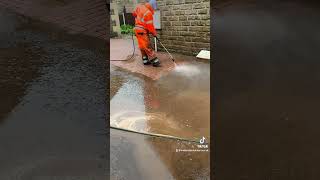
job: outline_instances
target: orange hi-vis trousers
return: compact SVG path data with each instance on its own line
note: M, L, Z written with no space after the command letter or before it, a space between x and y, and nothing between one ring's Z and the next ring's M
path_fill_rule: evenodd
M138 45L140 49L142 56L146 56L151 60L155 58L156 58L155 52L152 48L150 43L149 36L146 30L138 28L135 28L135 33L138 41Z

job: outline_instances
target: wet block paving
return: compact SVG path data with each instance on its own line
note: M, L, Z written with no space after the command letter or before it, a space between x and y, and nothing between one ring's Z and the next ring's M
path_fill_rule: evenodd
M107 14L106 1L102 0L36 0L0 0L0 7L9 9L15 12L25 16L30 17L46 22L51 23L57 26L66 30L71 33L76 34L83 34L103 39L107 39L106 35L107 21Z
M156 80L166 75L176 68L176 66L189 63L188 62L196 60L196 57L187 56L179 54L171 53L175 60L175 62L172 61L169 55L165 52L156 52L157 56L161 63L161 67L154 67L151 65L143 65L142 60L141 53L139 49L137 44L135 42L135 51L134 51L132 41L131 39L110 39L110 63L113 65L121 68L131 72L140 74L152 79L152 80ZM133 51L135 55L132 55Z

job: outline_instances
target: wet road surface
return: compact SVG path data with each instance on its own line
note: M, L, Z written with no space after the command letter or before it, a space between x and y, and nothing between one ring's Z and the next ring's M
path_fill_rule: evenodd
M217 61L212 71L214 75L213 84L215 95L214 115L215 123L215 149L216 178L227 180L241 179L245 180L268 179L315 180L320 178L319 164L320 160L319 101L320 83L320 69L319 56L320 42L319 5L310 5L303 3L285 1L281 3L277 1L265 1L258 3L240 3L227 6L216 11L214 26L215 57Z
M25 179L48 179L52 178L63 179L73 178L84 179L106 179L106 151L105 147L106 137L95 133L105 127L105 108L106 76L104 43L97 40L78 35L72 36L60 31L49 25L27 19L5 10L0 9L0 64L0 79L1 85L0 94L2 102L0 108L0 180Z
M140 74L135 74L112 65L110 67L111 78L110 101L110 125L112 126L144 132L156 133L198 140L203 136L209 139L210 129L210 67L208 62L196 61L194 59L182 65L179 65L168 74L157 80L152 79ZM176 152L177 149L199 149L195 144L160 138L153 138L116 130L111 130L110 139L111 177L116 179L116 177L125 179L129 177L136 179L209 179L209 152Z

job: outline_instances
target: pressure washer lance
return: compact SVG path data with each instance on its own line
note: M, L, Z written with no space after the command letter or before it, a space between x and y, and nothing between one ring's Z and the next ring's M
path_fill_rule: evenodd
M175 62L174 58L173 57L169 51L167 49L162 43L156 35L155 37L157 40L157 42L158 40L161 45L166 51L169 55L173 62Z
M198 143L198 144L200 143L201 144L199 140L187 139L174 136L160 134L152 133L143 132L132 130L122 128L118 127L110 126L110 129L113 129L127 132L134 133L142 135L145 135L155 137L171 139L182 141L193 143ZM203 143L206 144L208 143ZM99 134L101 134L100 132Z

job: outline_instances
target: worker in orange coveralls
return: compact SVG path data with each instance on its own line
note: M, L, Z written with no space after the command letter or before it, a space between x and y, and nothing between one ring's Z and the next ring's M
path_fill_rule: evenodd
M145 3L141 3L137 5L133 13L133 15L135 18L135 29L134 27L135 32L138 42L139 47L141 51L143 63L145 65L151 64L156 67L160 66L160 62L151 46L149 38L149 34L152 34L155 38L157 34L157 33L154 26L153 19L154 9L156 9L156 5L155 1L150 0L152 1Z

